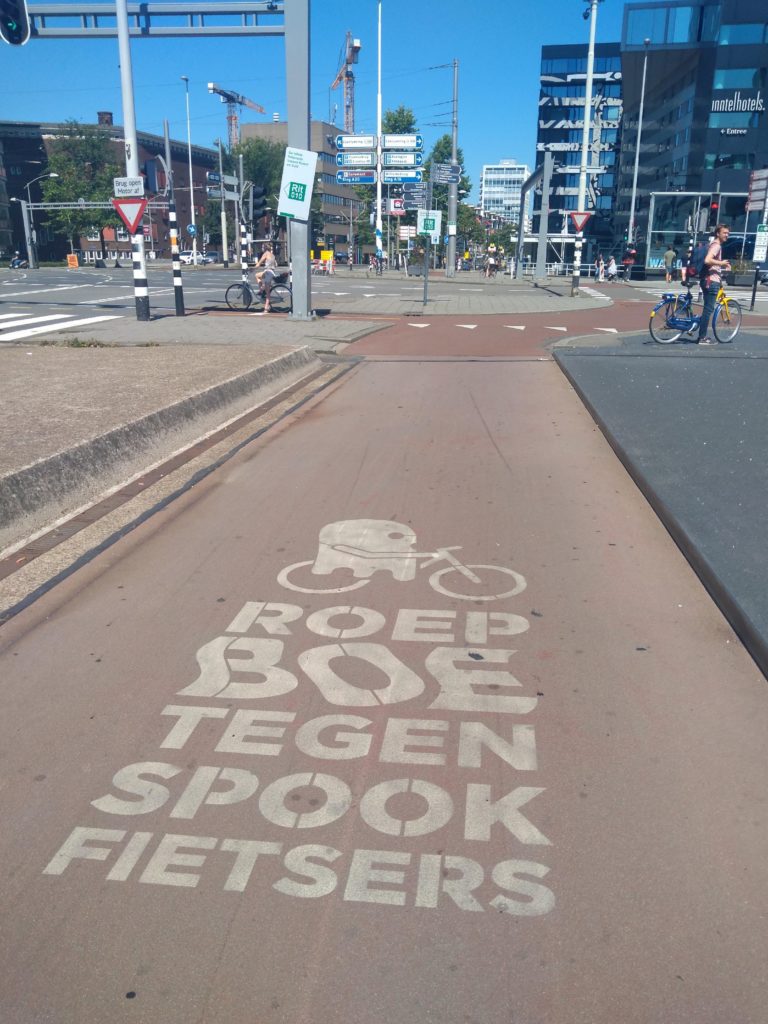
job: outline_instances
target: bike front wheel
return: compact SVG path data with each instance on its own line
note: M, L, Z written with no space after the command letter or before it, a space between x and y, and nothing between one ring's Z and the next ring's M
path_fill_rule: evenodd
M290 288L285 285L274 285L271 290L269 297L270 309L275 312L282 313L287 313L291 311L292 305L292 296Z
M237 282L228 287L225 294L225 300L230 309L237 311L247 310L250 306L252 301L252 294L250 288L242 282Z
M736 300L729 299L720 305L713 320L713 332L716 339L719 343L731 343L739 331L742 321L742 310L740 305Z
M673 314L672 308L669 304L664 307L656 311L651 315L649 323L649 330L652 338L656 343L663 344L669 344L679 339L682 333L680 329L673 327L669 322L670 318Z

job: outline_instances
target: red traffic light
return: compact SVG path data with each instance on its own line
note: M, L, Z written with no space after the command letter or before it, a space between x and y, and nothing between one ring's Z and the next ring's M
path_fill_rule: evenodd
M719 208L719 203L717 202L712 202L710 205L710 209L714 211L718 210Z

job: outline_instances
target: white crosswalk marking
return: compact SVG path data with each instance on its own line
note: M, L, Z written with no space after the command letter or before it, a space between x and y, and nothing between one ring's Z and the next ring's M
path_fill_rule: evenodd
M21 318L0 325L0 331L3 332L9 328L32 325L48 321L67 319L70 314L52 314L44 316L34 317L30 317L29 314L19 313L12 315ZM0 334L0 339L4 338L5 334Z
M513 325L504 325L509 329L513 329L519 331L523 331L527 328L525 326Z
M408 326L422 329L430 326L430 324L422 323L417 324L413 323L409 323Z
M54 326L46 325L34 327L27 329L10 332L10 334L0 333L0 341L5 342L23 339L32 336L49 332L53 330L67 329L73 327L88 325L121 318L117 315L99 316L72 320L66 319L65 323L59 323Z

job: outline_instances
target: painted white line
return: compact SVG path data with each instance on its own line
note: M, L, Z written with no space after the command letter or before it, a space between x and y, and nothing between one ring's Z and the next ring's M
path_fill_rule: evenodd
M460 287L459 290L461 291L482 292L483 290L482 288L474 287Z
M562 332L566 332L568 330L567 327L544 325L546 329L550 330L554 330Z
M608 333L617 334L618 330L615 328L608 328L598 327L594 330L605 332Z
M478 325L476 324L457 324L453 326L461 328L472 330L476 329Z
M21 312L15 313L8 313L0 314L0 320L5 319L10 319L16 317L28 316L29 314Z
M2 298L6 299L10 297L23 297L34 294L42 293L49 294L49 293L64 290L73 290L85 288L92 288L94 284L87 284L83 285L61 286L39 289L31 289L23 292L11 293L4 293Z
M523 331L527 328L525 326L511 325L505 325L505 327L519 331Z
M422 323L417 324L413 323L408 323L408 326L417 328L422 329L431 326L430 324Z
M31 317L27 314L16 314L16 316L21 316L22 318L10 322L3 325L0 330L4 331L9 328L24 326L56 320L66 319L70 314L53 314L45 316L35 317ZM6 340L11 336L0 335L1 340Z
M72 327L87 325L122 318L119 314L109 316L100 316L73 320L69 320L65 323L57 324L55 328L48 326L37 327L26 330L17 331L7 335L0 336L2 341L8 341L17 340L54 330L65 329Z

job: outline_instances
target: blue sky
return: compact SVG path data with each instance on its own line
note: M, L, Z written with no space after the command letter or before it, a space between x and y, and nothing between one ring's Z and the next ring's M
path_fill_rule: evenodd
M476 186L482 164L508 157L531 163L534 157L541 45L588 41L588 23L582 19L585 0L479 0L383 0L382 89L384 110L402 104L414 108L427 146L450 129L452 69L429 69L460 59L459 132L467 172ZM225 131L225 105L206 91L209 80L247 96L284 119L286 73L282 38L146 39L131 42L138 129L161 134L163 118L169 119L172 137L187 139L183 75L189 76L192 141L206 146ZM95 121L97 110L113 110L116 123L123 123L116 39L32 40L23 48L0 44L0 120ZM363 42L356 74L356 131L375 131L377 0L312 0L312 114L327 120L334 103L338 103L337 124L343 123L341 88L331 93L347 29ZM598 43L620 38L624 0L603 0L598 10ZM244 110L243 120L265 120L263 116Z

